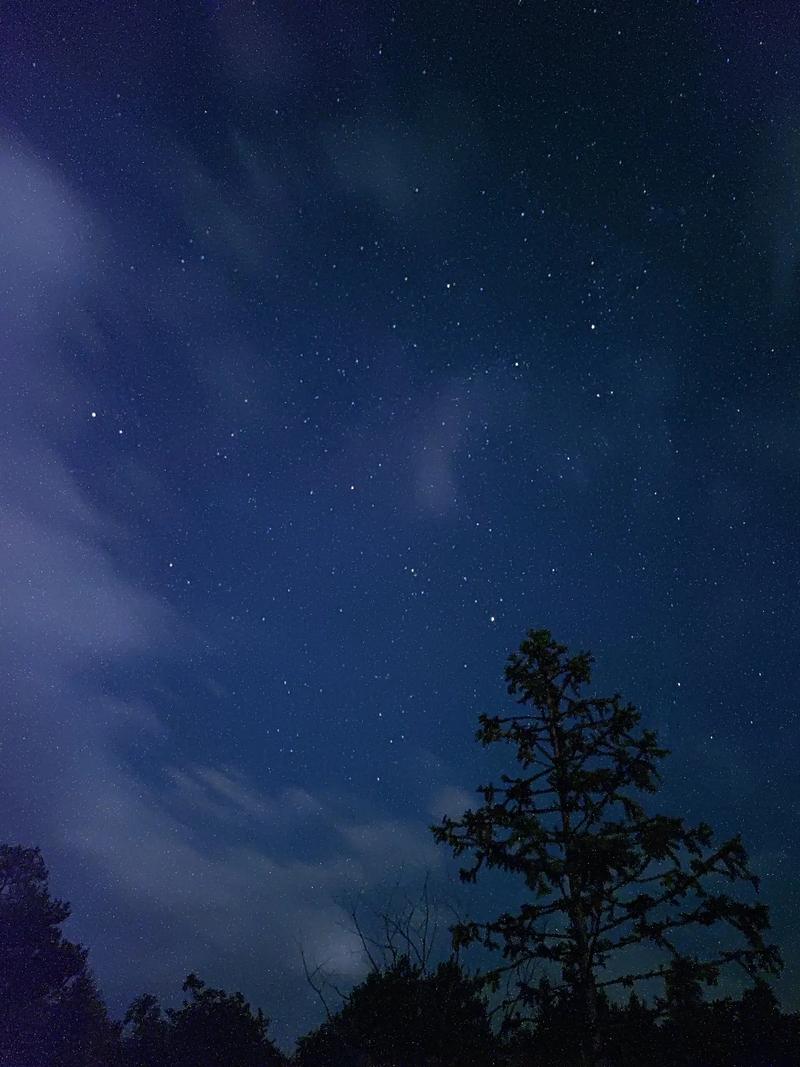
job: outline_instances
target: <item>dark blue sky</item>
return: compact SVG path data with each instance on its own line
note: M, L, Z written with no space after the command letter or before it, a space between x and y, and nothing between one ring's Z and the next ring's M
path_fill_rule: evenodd
M4 5L0 108L0 349L3 734L1 756L4 840L40 844L114 1009L145 988L170 993L190 968L263 1004L284 1043L320 1017L303 979L298 945L351 980L364 971L340 901L400 877L413 886L427 869L445 887L451 867L426 828L440 813L458 814L487 769L473 736L477 714L504 706L503 660L531 625L596 653L598 690L622 690L668 743L663 807L745 836L789 966L778 986L789 1005L799 1005L797 704L799 437L798 343L800 20L793 4L491 3L30 3Z

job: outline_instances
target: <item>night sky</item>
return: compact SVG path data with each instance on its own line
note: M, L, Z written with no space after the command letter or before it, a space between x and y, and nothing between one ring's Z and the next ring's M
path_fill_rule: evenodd
M670 749L660 808L744 836L788 966L777 987L788 1007L800 1005L797 658L800 485L800 304L800 20L795 3L579 3L572 0L386 4L378 0L5 2L0 9L0 529L1 839L43 847L55 892L73 901L69 933L90 946L90 960L114 1013L145 988L173 999L189 969L263 1006L284 1046L322 1015L303 977L299 946L351 984L365 972L342 900L430 876L446 889L455 866L427 826L466 807L491 762L473 739L479 712L507 709L502 667L529 627L545 626L570 647L595 651L597 690L633 700ZM452 889L473 909L500 899L485 886Z

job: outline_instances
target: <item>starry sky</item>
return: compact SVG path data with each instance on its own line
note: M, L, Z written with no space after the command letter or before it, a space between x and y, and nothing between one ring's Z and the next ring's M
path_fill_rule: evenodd
M73 900L70 934L83 940L114 1012L145 988L172 997L190 968L263 1006L284 1045L321 1016L303 977L299 946L347 983L365 972L342 900L430 876L447 887L454 866L426 828L445 811L457 816L486 776L487 756L473 741L478 712L506 708L502 664L529 627L545 626L569 646L594 650L598 691L622 691L670 748L661 807L744 835L789 966L777 987L788 1005L798 1007L798 715L795 678L798 624L800 161L800 18L792 2L641 4L531 0L482 3L251 0L9 3L0 12L0 534L2 839L43 847L55 891Z

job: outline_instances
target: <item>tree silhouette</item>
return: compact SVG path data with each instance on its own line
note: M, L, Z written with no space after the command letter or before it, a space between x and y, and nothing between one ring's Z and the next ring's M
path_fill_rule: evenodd
M123 1047L125 1055L125 1062L132 1067L161 1067L169 1061L170 1052L169 1047L170 1032L168 1022L156 997L147 992L137 997L130 1006L124 1018Z
M374 970L351 992L342 1008L311 1033L300 1039L295 1060L298 1067L490 1067L493 1061L495 1043L484 1002L480 995L478 981L465 975L455 960L445 961L426 974L420 966L401 954L386 969Z
M195 974L189 974L182 989L189 994L181 1009L170 1011L172 1064L188 1067L227 1067L233 1062L239 1067L277 1067L284 1062L283 1057L267 1035L269 1022L259 1008L255 1015L241 993L230 995L221 990L209 988Z
M135 999L125 1017L126 1032L124 1038L125 1055L130 1067L231 1067L280 1067L287 1061L267 1035L269 1022L260 1009L254 1014L241 993L231 994L209 987L193 973L183 983L183 991L188 994L181 1007L163 1013L157 999L148 993Z
M780 968L778 949L764 942L769 917L763 904L740 901L720 887L725 882L744 882L759 888L738 835L716 846L706 823L690 828L679 818L648 814L636 794L656 793L659 781L657 762L666 755L651 730L639 730L640 713L617 694L609 698L585 697L582 688L590 683L593 658L588 652L572 656L546 630L530 631L518 652L511 655L505 670L508 691L524 709L508 716L481 715L477 738L485 746L502 741L514 747L521 771L478 789L484 804L455 820L447 816L432 830L437 841L449 845L456 856L471 854L472 862L460 870L461 880L473 883L484 866L522 877L529 897L516 912L505 912L492 921L457 923L452 929L454 947L476 943L502 951L505 961L486 976L495 989L502 974L539 960L561 976L555 991L568 998L578 1036L577 1062L585 1066L598 1062L601 1050L600 992L615 986L630 987L642 979L664 979L672 990L716 983L721 966L738 963L751 978ZM722 922L732 928L737 943L728 948L694 935ZM541 989L522 982L518 995L523 1006L535 1006L542 998ZM653 964L641 965L641 947L653 949Z
M660 1067L693 1067L700 1062L705 1067L757 1067L789 1067L800 1062L800 1033L797 1016L786 1016L780 1010L773 992L763 980L758 979L737 1001L727 998L705 1002L697 989L688 997L674 988L667 993L664 1020L660 1028L658 1047L670 1051L648 1058Z
M117 1037L117 1030L109 1023L104 1006L87 967L87 950L64 939L60 927L70 915L70 905L49 896L48 873L39 849L2 845L0 849L0 1066L5 1067L90 1067L107 1063Z

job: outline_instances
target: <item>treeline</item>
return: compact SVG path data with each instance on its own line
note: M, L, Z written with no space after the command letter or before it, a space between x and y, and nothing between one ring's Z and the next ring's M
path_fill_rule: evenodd
M504 743L515 751L516 771L477 789L484 803L432 828L435 837L466 861L459 874L468 885L493 868L519 877L525 903L486 922L460 921L451 928L452 952L438 964L405 933L405 952L392 942L388 956L370 955L372 970L314 1030L300 1039L292 1057L284 1056L269 1035L270 1020L238 994L211 988L194 974L185 978L181 1007L164 1009L150 993L138 997L121 1020L111 1020L87 964L87 950L66 940L61 929L70 907L50 896L47 870L38 849L0 845L0 1067L476 1067L796 1067L800 1062L800 1016L782 1011L767 980L783 966L778 949L767 941L768 915L740 838L716 842L709 826L649 812L641 799L659 786L658 763L665 755L652 731L639 729L640 713L618 697L585 696L593 660L587 652L572 656L544 630L531 632L505 668L508 690L522 708L504 716L481 716L477 738L484 745ZM496 954L496 967L470 974L461 964L461 949L474 944ZM712 997L721 975L735 968L749 980L741 997Z
M111 1021L87 965L86 950L65 940L59 928L70 912L67 905L49 898L46 867L38 850L0 846L0 1064L4 1067L334 1067L564 1067L581 1062L576 1007L543 980L537 989L538 1005L533 1019L502 1029L492 1017L481 976L468 974L453 956L437 965L418 964L402 953L385 966L377 966L316 1029L300 1038L293 1057L286 1057L269 1037L269 1020L249 1006L242 995L210 988L192 974L184 983L182 1007L164 1010L154 996L144 993L133 1002L122 1020ZM596 1063L625 1067L701 1067L788 1067L800 1063L800 1016L781 1011L767 983L757 982L738 999L705 1000L696 986L671 984L661 1007L647 1006L634 994L622 1005L601 998L599 1029L603 1036Z

